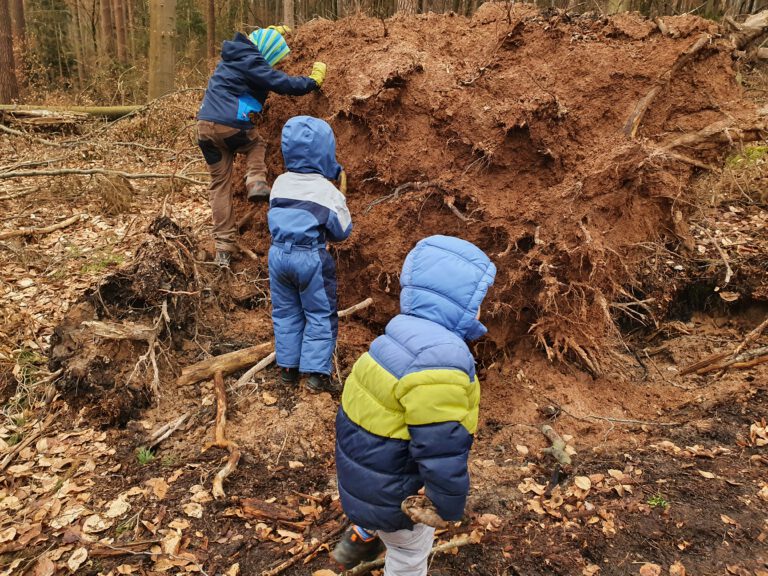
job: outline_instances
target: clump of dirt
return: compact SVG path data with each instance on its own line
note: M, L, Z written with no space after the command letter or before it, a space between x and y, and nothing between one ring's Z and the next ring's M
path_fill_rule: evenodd
M715 23L689 15L668 20L675 34L663 35L656 24L633 13L614 18L538 11L529 6L485 3L472 18L430 15L381 21L360 16L337 22L316 19L289 40L293 51L287 70L299 74L315 58L328 62L330 74L321 92L301 99L273 97L261 129L274 136L290 116L307 113L329 120L337 136L339 156L350 177L349 201L356 227L352 239L338 247L341 298L354 302L372 294L378 300L373 320L383 323L397 311L398 274L406 252L422 237L436 233L456 235L474 242L492 257L500 272L489 296L490 338L483 352L490 361L530 334L551 356L575 360L594 375L600 375L619 336L613 304L647 299L668 286L666 271L653 270L642 276L649 246L690 246L692 234L685 224L693 209L684 196L697 168L662 148L669 138L698 131L729 116L736 124L754 118L754 106L745 100L735 77L729 45L714 39L665 82L662 78L697 40L719 32ZM640 100L660 83L660 89L641 121L638 139L627 138L624 128ZM703 163L723 155L723 146L682 148ZM280 173L279 146L268 148L273 173ZM670 298L657 298L650 306L662 318Z
M173 379L177 361L168 354L172 350L183 353L187 342L194 337L202 293L210 279L210 273L201 269L195 259L196 241L168 217L154 219L148 230L149 237L138 250L134 261L106 278L97 286L84 294L81 302L74 307L57 327L51 340L49 369L64 370L56 385L72 405L83 410L83 416L93 423L105 426L122 426L150 403L160 381Z

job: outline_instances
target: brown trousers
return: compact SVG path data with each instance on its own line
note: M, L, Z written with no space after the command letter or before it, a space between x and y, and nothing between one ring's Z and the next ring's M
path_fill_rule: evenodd
M197 125L198 131L198 142L206 161L211 178L209 189L209 197L213 220L213 235L217 251L236 252L237 229L236 218L233 207L233 197L232 180L234 156L238 153L246 154L246 186L249 187L258 182L266 184L265 145L256 129L242 130L212 122L200 120Z

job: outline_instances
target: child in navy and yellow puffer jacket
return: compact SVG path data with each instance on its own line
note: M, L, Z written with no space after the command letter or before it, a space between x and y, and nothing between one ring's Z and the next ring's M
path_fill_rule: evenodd
M305 386L311 391L337 391L341 386L330 377L338 325L335 262L326 248L326 242L338 242L347 238L352 231L352 220L344 196L329 180L338 180L344 189L343 171L336 159L336 144L332 128L323 120L308 116L297 116L288 120L283 128L281 146L286 171L275 180L271 193L268 222L272 240L268 260L276 357L283 382L293 384L297 382L300 373L310 374Z
M336 422L336 464L341 505L355 526L347 532L332 556L347 569L380 553L382 540L387 549L385 576L425 575L435 528L413 522L401 509L401 502L423 488L442 519L454 522L462 517L469 488L467 460L477 423L480 391L473 357L466 343L483 335L487 331L478 319L481 304L495 277L496 267L481 250L469 242L454 237L434 236L421 240L406 257L401 276L400 313L389 322L383 335L377 338L355 364L345 384Z

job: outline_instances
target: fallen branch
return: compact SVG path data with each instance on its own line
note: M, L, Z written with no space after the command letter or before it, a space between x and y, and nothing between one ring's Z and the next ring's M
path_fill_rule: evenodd
M235 389L241 388L249 383L254 375L269 366L275 360L276 356L275 352L273 351L247 371L239 378L233 387Z
M472 532L433 547L429 553L432 554L456 549L469 544L479 544L482 537L475 532ZM375 560L357 565L356 567L348 571L342 572L340 576L357 576L368 573L372 569L377 568L385 564L385 558L380 558ZM268 576L264 574L261 576Z
M21 136L44 145L61 148L63 146L59 143L47 140L33 136L25 132L13 129L0 124L0 131L13 135L17 136Z
M37 235L44 235L67 227L82 219L86 214L78 214L50 226L35 228L24 228L3 232L0 233L0 240L4 240L15 237Z
M121 323L101 321L82 321L81 326L89 328L94 336L110 339L119 340L139 340L148 342L157 335L156 327L130 322Z
M541 452L552 455L558 462L560 464L564 466L571 465L572 461L570 455L566 452L567 444L557 432L550 425L542 425L540 432L551 442L551 447L545 448Z
M669 141L660 148L664 152L683 146L692 146L704 143L724 143L733 144L738 141L752 141L761 140L768 127L765 121L745 126L735 126L732 120L727 119L715 122L698 131L686 133Z
M150 449L169 437L174 432L184 423L189 415L188 411L177 418L159 428L150 435L150 442L148 446Z
M695 42L679 55L672 67L660 76L653 87L638 103L624 126L624 134L631 138L635 138L641 122L650 105L663 88L668 86L674 75L705 47L708 46L712 38L708 34L704 34L695 41Z
M300 514L292 508L278 504L273 503L269 503L257 498L243 498L238 501L241 510L244 516L251 518L275 520L288 522L295 521L300 519Z
M768 348L759 348L753 351L742 354L743 350L757 339L768 326L768 316L760 324L750 331L738 346L730 352L720 353L712 355L686 367L679 374L686 375L696 372L697 376L718 370L723 370L734 365L746 362L750 362L757 358L761 357ZM762 362L756 362L750 365L736 367L745 368Z
M101 168L90 168L86 169L72 168L63 168L51 170L22 170L0 173L0 179L13 178L50 176L73 175L106 175L117 176L128 179L172 179L179 180L193 184L207 186L206 182L199 181L179 174L157 173L131 173L120 171Z
M316 544L300 554L298 554L285 561L273 568L261 573L261 576L276 576L300 561L312 555L334 537L343 531L347 524L343 522L341 524L321 537Z
M274 351L273 351L244 373L237 381L233 387L235 390L248 384L253 376L274 362L276 356ZM365 300L348 308L338 312L338 317L343 318L351 315L358 311L368 307L373 303L373 299L369 297Z
M58 415L58 412L49 414L41 424L35 426L35 430L20 442L12 447L9 453L0 462L0 472L2 472L18 454L38 438L47 427L55 420Z
M203 452L212 447L224 448L228 450L229 456L226 464L215 476L212 483L213 486L212 491L214 498L219 499L225 497L226 495L223 489L223 482L236 468L240 458L240 451L238 445L231 441L226 439L225 433L226 425L226 411L227 407L226 392L223 376L221 372L214 373L214 386L217 402L217 407L215 427L215 441L203 447Z
M54 115L61 112L91 116L97 116L112 119L118 118L124 116L129 113L136 111L144 107L139 105L115 106L102 107L98 106L45 106L45 107L33 105L14 105L0 104L0 111L12 114L17 111L23 115Z
M695 372L699 376L713 371L724 370L731 367L742 368L748 368L761 363L768 361L768 346L745 352L720 363L701 368Z
M210 358L184 368L180 376L177 380L177 385L184 386L212 378L216 372L220 372L223 376L251 365L258 361L264 352L270 351L273 346L272 342L266 342L239 350Z

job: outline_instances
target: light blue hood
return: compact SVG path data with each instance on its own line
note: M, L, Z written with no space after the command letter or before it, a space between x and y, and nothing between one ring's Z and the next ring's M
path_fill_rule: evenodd
M435 235L419 241L405 259L400 279L401 287L400 305L402 313L426 319L442 325L468 342L486 334L487 328L475 318L485 296L495 278L496 268L484 252L470 242L454 237Z
M323 175L327 179L334 180L338 178L342 168L336 160L336 141L331 127L323 120L308 116L297 116L289 119L283 128L281 146L286 170L291 172L304 173L315 173Z

